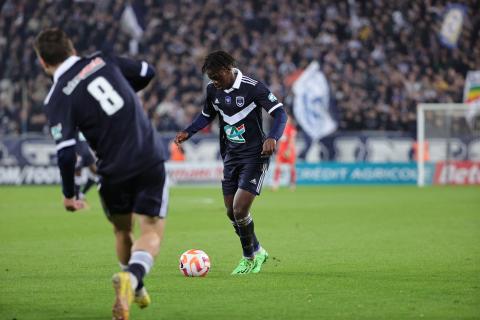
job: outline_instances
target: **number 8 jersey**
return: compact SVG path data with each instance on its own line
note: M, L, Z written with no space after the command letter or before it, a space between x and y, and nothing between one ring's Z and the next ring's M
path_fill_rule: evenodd
M54 82L45 100L45 108L51 132L56 144L57 152L62 149L76 144L77 132L81 131L98 158L98 173L113 182L125 180L165 160L164 149L160 139L144 111L136 92L144 88L154 76L154 69L145 62L139 62L118 57L111 57L99 53L83 58L71 56L60 65L55 72L53 78Z

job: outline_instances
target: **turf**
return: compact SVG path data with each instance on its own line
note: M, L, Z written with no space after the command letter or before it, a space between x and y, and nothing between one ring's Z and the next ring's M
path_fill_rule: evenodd
M175 188L171 190L169 219L163 245L158 261L146 282L155 303L145 310L133 309L132 319L433 319L480 319L480 187L432 187L421 189L414 187L339 187L303 187L294 192L284 190L274 193L268 190L255 202L253 211L258 236L272 257L259 275L235 276L229 274L240 258L239 242L224 214L219 188ZM75 213L63 211L59 187L0 187L0 319L109 319L112 300L111 275L118 270L111 228L104 217L94 190L89 196L91 210ZM192 248L204 249L210 256L213 266L207 278L184 278L178 270L178 257L183 251Z

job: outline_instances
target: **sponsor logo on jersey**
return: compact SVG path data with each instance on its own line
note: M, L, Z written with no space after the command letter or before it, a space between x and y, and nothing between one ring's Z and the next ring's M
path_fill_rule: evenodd
M236 105L239 107L243 107L243 106L245 102L245 100L243 96L237 96L236 99Z
M59 123L58 124L50 128L52 129L50 129L53 139L56 140L60 140L62 137L62 125L63 124Z
M245 139L243 138L242 134L245 133L245 126L243 123L242 125L235 127L237 126L226 125L224 126L224 130L228 139L229 140L235 143L245 143Z
M87 65L71 80L68 83L62 90L66 95L70 95L82 80L86 79L86 78L106 65L105 61L102 58L98 57L94 59Z
M233 99L229 96L226 96L225 99L225 103L227 104L231 104L232 100Z
M269 96L268 94L268 99L272 102L278 101L277 100L276 96L272 93L270 92Z

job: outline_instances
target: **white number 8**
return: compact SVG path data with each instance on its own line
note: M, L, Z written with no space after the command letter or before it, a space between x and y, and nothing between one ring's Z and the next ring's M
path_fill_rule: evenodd
M124 100L104 77L101 76L94 79L87 87L88 92L99 102L102 109L110 116L117 112L118 110L122 108L124 104Z

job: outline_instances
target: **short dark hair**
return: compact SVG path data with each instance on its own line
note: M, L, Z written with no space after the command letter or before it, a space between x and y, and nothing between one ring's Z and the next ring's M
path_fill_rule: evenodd
M65 32L58 28L49 28L42 31L36 38L34 44L34 48L37 53L48 65L55 66L63 62L70 56L74 54L74 48L72 42Z
M202 73L206 73L208 70L212 71L216 71L224 68L229 69L235 66L236 62L234 58L231 55L224 51L219 50L212 52L205 57L204 63L202 67Z

